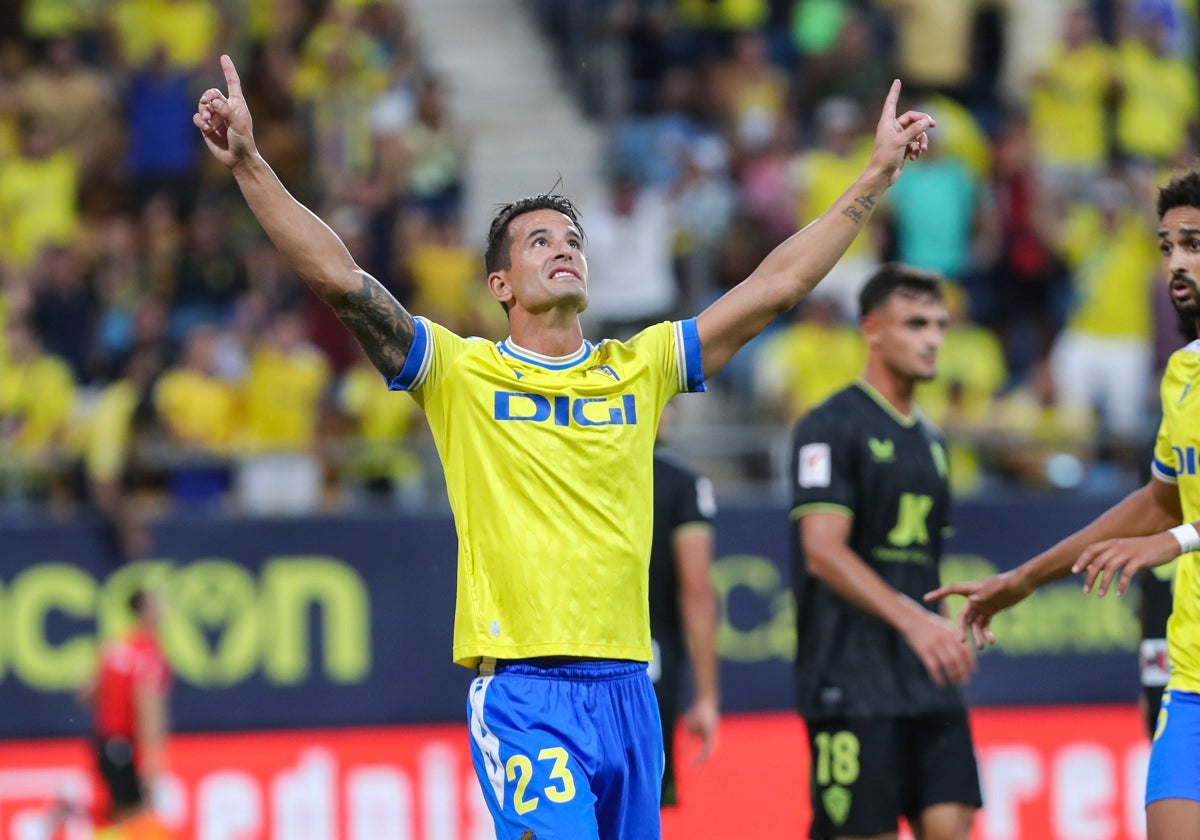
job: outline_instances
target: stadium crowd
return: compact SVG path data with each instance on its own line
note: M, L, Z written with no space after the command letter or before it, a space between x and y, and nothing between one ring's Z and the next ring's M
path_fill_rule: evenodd
M955 491L968 494L1010 485L1107 491L1135 484L1156 428L1156 374L1181 340L1157 270L1152 193L1170 172L1196 156L1195 12L1189 3L1151 0L534 0L528 3L588 113L610 136L606 201L582 208L593 280L588 338L624 337L643 324L695 312L745 276L775 244L833 201L870 156L872 109L893 76L904 80L906 100L939 120L930 154L911 167L841 263L805 303L748 347L712 384L727 423L781 431L860 372L865 354L857 328L857 290L875 265L893 258L947 278L953 319L937 376L917 401L949 434ZM289 275L228 181L205 156L190 116L223 51L239 58L261 148L290 189L324 218L405 306L467 335L504 338L505 315L485 291L480 250L462 228L469 127L455 122L446 84L425 60L402 0L27 0L0 8L0 497L6 507L94 503L115 522L124 553L139 551L127 506L234 504L249 513L286 514L366 502L419 507L442 497L423 422L410 399L390 394L330 311ZM768 479L771 471L747 458L746 475Z

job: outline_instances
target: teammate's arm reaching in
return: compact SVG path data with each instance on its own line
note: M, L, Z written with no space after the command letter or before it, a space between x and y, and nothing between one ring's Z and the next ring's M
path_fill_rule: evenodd
M250 111L242 94L240 79L231 58L223 55L220 60L227 84L227 95L212 87L201 95L193 123L202 131L206 145L217 160L230 168L250 209L287 262L316 294L328 303L357 340L377 369L389 379L402 370L414 337L414 319L376 279L356 265L341 239L319 218L297 201L285 188L256 148Z
M1090 590L1102 573L1099 595L1106 592L1117 569L1126 569L1119 590L1122 594L1130 576L1138 569L1160 564L1179 554L1179 545L1173 536L1158 533L1181 523L1182 512L1176 486L1153 478L1147 484L1132 493L1087 525L1017 568L981 581L945 585L927 594L925 600L939 600L949 595L964 595L968 601L958 615L958 624L964 642L969 631L978 648L995 641L989 624L995 614L1019 602L1041 586L1086 569L1085 591ZM1174 555L1157 559L1168 543L1174 547Z

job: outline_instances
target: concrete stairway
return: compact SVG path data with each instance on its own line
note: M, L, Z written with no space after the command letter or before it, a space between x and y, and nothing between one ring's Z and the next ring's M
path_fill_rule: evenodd
M480 245L497 206L520 197L549 190L561 174L564 192L579 204L599 194L604 133L600 127L590 123L570 96L549 47L538 30L532 13L521 0L406 0L429 64L448 82L450 103L455 117L466 129L470 144L465 226L469 241Z

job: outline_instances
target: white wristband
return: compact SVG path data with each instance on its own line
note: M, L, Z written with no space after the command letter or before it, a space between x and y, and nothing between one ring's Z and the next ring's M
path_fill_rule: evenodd
M1169 531L1175 538L1179 544L1181 554L1200 551L1200 534L1191 523L1185 523L1181 525L1173 528Z

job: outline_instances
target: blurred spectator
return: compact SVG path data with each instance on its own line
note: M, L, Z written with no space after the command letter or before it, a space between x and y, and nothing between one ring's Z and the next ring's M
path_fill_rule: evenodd
M720 256L735 215L737 195L735 187L729 177L727 149L717 138L708 138L691 149L685 160L680 180L672 192L674 222L677 238L677 253L682 289L681 305L684 311L700 311L716 290Z
M1062 39L1066 18L1072 8L1083 3L1078 0L1000 0L997 5L1003 16L1003 37L997 93L1000 103L1011 110L1026 110L1033 79L1045 59Z
M217 375L218 332L213 326L201 325L194 328L185 338L180 362L170 367L162 374L154 388L154 404L169 442L173 445L168 481L171 494L175 502L206 504L220 501L229 484L229 458L239 422L239 403L236 389Z
M870 159L872 136L862 134L862 114L854 100L831 97L820 104L815 114L817 141L813 147L797 154L791 164L791 181L794 188L797 213L792 230L799 229L811 222L837 199ZM836 265L813 291L812 296L833 298L843 320L852 321L858 317L858 292L878 262L879 236L873 225L856 238Z
M18 5L21 15L21 25L25 35L36 41L49 40L65 37L73 37L87 31L95 31L100 23L103 0L24 0Z
M1053 489L1074 489L1082 483L1097 454L1095 434L1097 427L1095 412L1088 405L1067 406L1058 401L1054 377L1047 362L1039 361L1032 366L1025 381L1004 394L997 402L992 413L988 436L991 466L1000 475L1026 487Z
M198 174L198 142L191 121L193 109L190 75L169 63L166 52L159 50L129 75L125 91L128 136L127 157L128 172L137 206L142 208L156 192L161 191L170 197L179 211L190 207Z
M426 478L417 443L425 429L423 414L413 400L403 398L381 386L381 375L362 354L359 360L343 374L337 392L337 407L345 421L350 438L343 446L339 462L342 485L354 502L370 501L396 504L403 508L416 507L427 501Z
M836 40L829 51L816 55L809 54L804 57L798 94L802 101L801 112L806 125L811 123L820 104L829 98L850 99L862 110L864 106L875 101L881 91L886 91L893 77L890 52L884 51L872 25L872 18L863 9L846 12ZM810 0L807 5L816 5Z
M22 110L45 126L52 136L54 145L67 149L73 154L86 182L92 173L100 175L120 153L122 137L116 91L108 74L80 61L78 40L64 35L45 44L43 60L29 69L22 77L18 92Z
M232 317L236 301L249 287L243 262L226 237L220 207L209 204L202 204L195 207L186 223L183 247L175 256L173 268L173 285L168 298L171 314L171 336L178 342L198 324L228 324Z
M1008 374L1002 346L993 331L969 321L970 302L962 286L944 283L943 294L950 320L938 356L937 374L933 380L918 383L914 396L923 413L948 435L947 451L952 488L956 494L967 495L980 491L983 483L983 467L980 451L990 426L994 403L1007 383Z
M980 203L983 199L981 185L961 159L948 156L944 150L932 143L922 159L906 168L905 176L889 191L885 207L894 225L895 247L897 260L914 267L934 272L952 282L970 281L977 242Z
M758 401L771 419L789 423L799 419L829 396L852 382L861 372L866 360L866 347L859 330L843 319L839 303L835 298L809 298L796 309L798 316L793 323L774 331L763 342L755 357L753 376Z
M679 180L684 166L694 147L712 132L700 117L696 87L698 82L695 70L685 66L676 66L667 71L662 81L660 96L655 108L648 113L629 116L616 125L612 143L615 166L636 176L640 183L667 188Z
M134 351L126 363L120 377L100 391L93 406L84 439L83 464L90 500L103 518L113 559L117 562L126 562L146 556L151 546L149 533L129 495L131 489L148 483L146 472L151 472L138 456L147 439L154 436L157 428L151 397L155 380L161 369L162 360L158 347L146 346Z
M227 39L222 37L223 24L218 5L204 0L117 0L106 7L116 55L128 70L163 61L173 72L187 73L197 68L213 57L214 45Z
M90 379L94 348L94 332L96 303L91 285L85 277L77 254L67 247L53 246L44 249L30 273L34 294L32 315L46 351L69 363L76 381L86 381Z
M35 260L42 247L48 244L63 245L71 239L78 226L78 167L70 151L55 146L54 135L44 122L28 117L21 120L21 148L18 155L0 160L0 262L17 269L26 268Z
M788 115L788 77L769 59L767 38L761 32L741 32L733 37L730 56L718 69L714 77L718 85L716 92L728 133L738 153L759 151L776 135L779 124L785 121Z
M418 88L416 120L403 134L403 194L407 205L439 222L461 215L464 168L466 163L467 137L460 127L452 120L447 110L444 83L435 78L425 78Z
M1029 126L1022 116L1011 116L1003 122L995 138L993 150L994 168L986 224L992 249L985 287L985 307L1004 345L1008 364L1020 378L1035 360L1045 358L1063 322L1069 292L1066 268L1057 252L1055 233L1058 226L1051 194L1035 164Z
M774 136L765 147L752 154L744 155L740 162L738 182L740 211L749 219L762 225L770 240L781 242L796 230L797 219L796 198L791 182L793 162L792 126L781 121Z
M74 381L69 364L43 350L35 325L26 318L10 316L5 326L6 360L0 367L0 482L6 502L17 507L33 498L45 501L55 476L59 473L76 394Z
M1074 297L1065 328L1054 345L1051 363L1059 400L1069 411L1099 410L1103 429L1129 447L1148 422L1152 355L1150 298L1159 263L1152 207L1136 205L1128 183L1112 175L1097 182L1088 201L1075 204L1067 216L1061 236L1061 248L1072 273Z
M136 333L137 311L147 299L149 284L142 261L137 225L131 216L121 214L108 219L99 227L94 258L93 282L96 305L92 372L102 380L114 378L138 340Z
M243 421L236 475L236 488L241 509L250 514L294 515L316 511L321 499L324 476L317 455L318 431L321 424L323 399L331 378L331 369L323 354L307 340L304 320L299 312L286 311L278 313L251 353L247 375L242 384Z
M406 221L404 252L408 255L402 266L411 284L412 310L442 324L451 325L460 334L499 338L507 333L507 318L488 291L481 274L482 255L464 245L461 221L455 218L436 223L420 214L412 214ZM593 227L589 216L589 235Z
M1107 105L1114 88L1115 61L1112 48L1099 37L1094 16L1086 2L1071 6L1066 14L1062 40L1041 61L1031 80L1030 121L1036 160L1043 171L1049 187L1069 200L1079 196L1106 165L1108 153Z
M352 10L340 3L328 3L324 17L304 41L301 60L293 77L293 91L298 101L306 107L310 126L314 181L322 194L336 200L346 197L373 175L374 163L371 139L371 109L376 97L386 89L385 57L373 41L355 28Z
M1149 8L1144 4L1133 4L1117 48L1118 88L1120 94L1116 123L1117 150L1123 157L1146 159L1159 163L1169 162L1187 141L1189 131L1195 128L1198 104L1198 95L1194 69L1184 57L1172 53L1168 50L1170 29L1163 13L1167 10L1161 3Z
M678 287L672 260L673 232L670 199L661 190L638 186L630 173L615 169L608 177L607 194L602 202L582 210L587 220L587 252L589 271L589 305L585 314L592 337L626 339L653 323L671 318L678 296Z
M895 32L895 58L896 73L909 88L910 95L940 93L965 103L972 72L972 33L979 0L880 0L878 6L890 12ZM930 33L936 33L936 47L930 40Z

